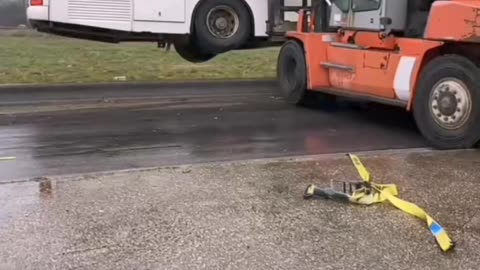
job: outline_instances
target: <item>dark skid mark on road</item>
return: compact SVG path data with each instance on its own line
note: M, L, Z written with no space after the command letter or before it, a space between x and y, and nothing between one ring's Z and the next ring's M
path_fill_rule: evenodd
M411 116L400 109L377 105L362 109L353 107L346 101L327 108L312 107L300 108L287 105L279 98L274 85L262 83L257 86L245 85L219 85L212 87L166 89L144 88L114 91L98 89L94 92L88 90L82 98L94 101L103 98L115 99L126 96L147 101L162 100L158 105L138 105L128 108L114 108L94 110L4 116L0 118L0 156L17 156L17 161L0 162L1 181L57 174L66 174L178 164L315 154L424 147L424 141L417 131ZM62 93L48 90L42 95L36 93L37 97L22 95L22 102L65 102L69 95L73 96L72 104L80 98L79 90L62 89ZM8 93L9 106L14 106L16 101L13 93Z

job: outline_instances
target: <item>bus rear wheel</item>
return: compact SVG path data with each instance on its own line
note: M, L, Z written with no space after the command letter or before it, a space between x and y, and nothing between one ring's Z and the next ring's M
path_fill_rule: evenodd
M175 49L178 54L187 61L194 63L200 63L208 61L212 59L216 56L215 54L202 51L201 48L197 46L189 36L184 37L175 39L174 44Z
M209 0L201 2L195 13L194 24L194 33L199 45L206 51L217 54L240 48L247 43L251 35L252 23L251 17L247 5L242 1L218 0Z

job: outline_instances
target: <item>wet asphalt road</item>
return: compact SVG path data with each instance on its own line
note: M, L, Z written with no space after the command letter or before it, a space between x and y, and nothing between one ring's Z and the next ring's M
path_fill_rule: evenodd
M316 154L424 147L425 142L416 129L410 116L401 110L377 105L362 109L355 108L344 102L327 107L296 108L284 103L272 82L219 83L212 84L154 85L120 86L65 87L38 89L19 88L13 89L0 89L0 156L15 156L17 160L0 162L1 182L47 175L70 174L191 163Z

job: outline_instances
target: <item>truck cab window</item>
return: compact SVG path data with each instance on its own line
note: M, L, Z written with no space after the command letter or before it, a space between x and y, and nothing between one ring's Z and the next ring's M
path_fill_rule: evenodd
M352 10L355 12L359 12L376 10L380 8L381 0L352 0Z
M339 8L342 12L347 13L349 12L350 8L350 1L352 0L332 0L333 4Z

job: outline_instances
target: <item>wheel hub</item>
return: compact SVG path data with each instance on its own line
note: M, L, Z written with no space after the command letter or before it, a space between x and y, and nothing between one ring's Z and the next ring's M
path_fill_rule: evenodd
M439 96L438 101L439 99L438 105L439 103L438 108L440 112L444 115L450 116L454 114L456 112L457 104L458 106L457 100L454 94L449 92L445 92L447 93L441 93Z
M237 33L239 27L240 21L239 17L235 10L228 6L216 6L209 11L206 18L206 23L209 33L215 37L225 39L229 38L233 36Z
M470 93L464 83L455 78L448 78L439 82L435 85L430 98L430 111L436 123L446 129L457 129L462 127L468 120L472 109L472 103Z
M219 18L217 18L216 22L215 20L215 25L217 29L221 30L225 30L226 29L228 24L227 20L223 17Z

